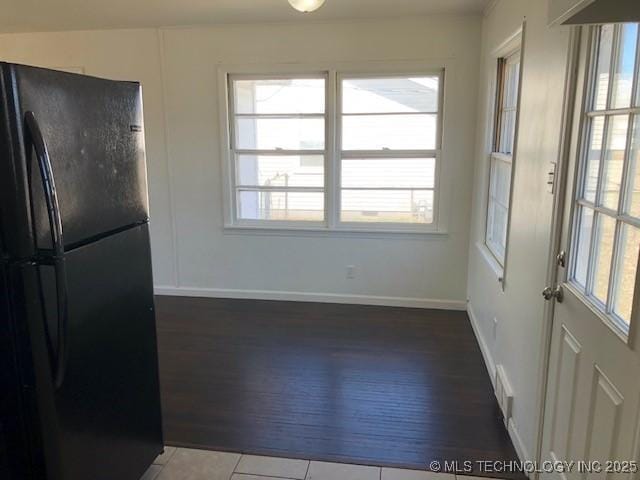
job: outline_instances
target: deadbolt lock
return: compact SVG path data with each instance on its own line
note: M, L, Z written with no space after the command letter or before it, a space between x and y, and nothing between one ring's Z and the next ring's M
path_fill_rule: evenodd
M564 296L562 287L559 285L554 288L549 286L542 291L542 295L545 300L549 301L555 298L560 304L563 300Z

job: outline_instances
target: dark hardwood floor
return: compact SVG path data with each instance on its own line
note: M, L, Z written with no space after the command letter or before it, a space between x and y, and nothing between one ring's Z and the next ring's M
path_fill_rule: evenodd
M220 299L157 297L157 319L165 435L167 444L219 450L342 462L424 469L431 460L451 461L500 460L512 461L517 459L499 413L485 365L465 312L332 304Z

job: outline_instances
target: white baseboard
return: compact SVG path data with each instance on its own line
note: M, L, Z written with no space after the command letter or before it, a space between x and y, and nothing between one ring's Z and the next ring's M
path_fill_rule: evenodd
M532 461L533 459L529 454L525 446L519 433L513 418L510 418L508 424L507 429L512 441L515 450L521 462L528 461Z
M402 297L347 294L301 292L291 291L251 290L189 287L154 286L155 295L167 295L197 297L249 299L331 303L373 305L433 309L459 310L463 312L467 307L466 302L462 300L454 300Z
M478 320L474 312L472 304L469 302L467 306L467 312L484 360L489 375L495 390L496 372L496 366L491 352L479 327ZM517 454L521 461L534 460L530 457L512 416L507 423L507 429Z
M474 312L472 304L469 302L467 306L467 311L473 331L478 342L488 372L492 383L495 389L495 378L496 368L492 353L491 352L479 327L478 320Z

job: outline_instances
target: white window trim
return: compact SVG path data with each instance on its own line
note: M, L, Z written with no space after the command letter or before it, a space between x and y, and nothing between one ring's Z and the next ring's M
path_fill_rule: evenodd
M227 233L277 233L289 235L323 235L329 233L362 236L394 236L399 235L439 236L448 235L449 196L443 194L451 183L450 174L453 166L447 165L446 146L446 125L448 104L446 94L451 85L454 69L453 59L438 59L425 61L380 62L376 61L360 63L342 62L327 64L274 64L224 65L217 69L221 163L223 178L223 207L224 229ZM339 179L340 143L337 137L340 133L340 116L337 108L339 100L338 82L340 77L374 76L378 77L408 75L429 75L440 74L440 87L436 158L433 223L425 225L383 222L377 223L339 222L340 186ZM241 220L236 218L236 203L234 191L234 168L230 141L233 130L230 120L231 106L228 77L278 77L293 75L326 75L327 83L325 117L326 127L325 150L325 207L326 217L324 222L301 221Z
M275 79L287 79L292 77L314 79L324 79L328 83L328 72L321 72L312 71L307 73L292 73L288 74L281 72L270 74L249 74L243 73L239 74L231 73L226 75L227 91L226 97L227 109L227 123L228 137L225 142L228 152L226 156L227 167L229 171L230 193L226 198L231 210L231 221L234 226L241 227L257 227L262 226L267 222L275 227L284 228L294 225L300 225L315 228L322 227L325 222L307 221L253 220L241 219L236 216L238 204L237 191L242 189L242 185L236 184L236 164L234 155L240 153L251 153L262 152L258 150L244 150L237 147L232 150L231 145L235 144L235 121L236 113L234 107L234 101L229 85L230 80ZM316 154L325 157L325 171L327 164L327 159L330 153L329 146L331 142L329 129L325 127L330 123L330 116L328 112L328 99L325 97L325 110L324 114L325 130L325 145L323 150L302 150L298 153L310 155ZM327 179L325 174L325 186L315 190L323 192L326 200ZM268 190L268 187L260 187L250 186L245 190ZM301 191L305 190L314 191L313 188L294 188L290 191ZM317 114L300 114L299 117L315 117ZM291 154L296 151L284 149L283 153ZM276 150L264 150L272 155Z
M487 119L486 143L487 161L485 170L487 179L485 197L482 238L477 245L482 250L483 256L489 265L495 272L503 292L506 286L506 274L509 249L509 242L514 192L515 169L518 147L518 133L520 121L521 101L523 86L523 80L526 24L524 21L521 26L491 52L492 64L490 74L492 79L490 92L489 115ZM497 124L496 119L498 107L498 89L496 69L497 61L520 50L520 66L517 99L517 110L515 122L513 151L511 155L505 155L494 151ZM489 210L489 201L491 181L491 159L495 156L504 156L509 157L511 165L511 172L509 198L509 206L507 216L507 234L503 260L498 257L487 241L487 233Z
M413 225L406 223L380 222L366 223L374 226L372 230L407 230L426 231L437 230L439 203L438 198L440 173L442 138L442 113L444 93L444 82L445 74L444 69L424 71L405 71L394 73L373 74L365 72L358 72L352 73L341 71L337 73L337 90L336 107L337 105L335 130L336 134L336 141L335 160L337 164L345 157L357 158L370 157L385 157L397 154L402 157L435 158L433 220L431 224L425 225ZM362 150L342 150L341 146L342 118L343 113L340 108L342 104L342 91L340 87L343 79L356 78L367 78L373 75L377 78L404 76L417 76L426 74L439 76L439 88L438 107L436 127L436 142L435 149L413 150L366 151ZM340 167L336 165L336 175L334 187L336 196L334 213L338 218L341 210L340 195L341 188ZM344 222L335 217L335 225L339 228L345 228L349 230L359 229L362 222Z

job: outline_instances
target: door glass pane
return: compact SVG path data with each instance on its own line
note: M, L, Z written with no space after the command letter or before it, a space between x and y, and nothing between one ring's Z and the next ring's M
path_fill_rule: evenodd
M381 222L427 224L433 222L433 190L349 190L342 190L341 201L341 222Z
M439 76L423 76L421 77L370 78L351 78L342 80L342 96L343 104L342 109L343 113L384 113L425 112L434 113L438 111Z
M613 77L612 108L625 108L630 106L634 69L636 56L636 52L638 29L638 24L632 23L625 23L620 26L620 36L618 45L617 66Z
M578 217L575 234L577 235L576 252L576 257L574 269L574 278L581 286L585 287L587 280L587 272L589 260L591 239L593 224L593 210L586 207L579 207Z
M610 67L613 41L614 25L608 24L602 26L600 32L600 36L597 55L598 57L594 82L594 89L595 93L593 101L593 108L596 110L602 110L607 108L607 96L610 74Z
M311 113L325 113L325 79L249 79L247 80L233 80L235 114L278 114Z
M324 221L324 194L319 192L275 191L258 191L240 190L237 197L239 218L253 220L319 221Z
M621 187L621 183L627 135L628 123L628 115L617 115L609 118L607 141L605 155L604 176L602 184L602 195L601 202L604 206L613 210L618 210L618 200Z
M434 188L435 172L435 158L377 158L373 159L342 159L341 181L344 188L362 187L403 188Z
M287 118L283 119L265 118L254 118L238 117L236 121L236 148L243 149L273 150L277 149L294 150L323 150L325 137L324 124L324 118Z
M635 217L640 217L640 115L634 115L634 123L632 136L631 147L628 158L630 163L629 174L629 183L630 181L629 196L627 203L626 212Z
M587 135L582 150L581 164L582 174L578 190L579 197L575 205L575 227L572 234L572 281L582 287L594 306L611 319L623 331L628 331L640 243L640 229L633 225L632 217L640 219L640 116L631 111L619 112L632 106L632 96L639 72L637 62L639 28L637 24L605 24L594 29L595 49L594 68L587 72L592 86L587 101L592 111L583 117ZM597 197L598 208L592 205Z
M615 229L616 221L610 217L602 214L598 214L596 240L595 248L596 248L593 283L593 295L604 304L606 304L610 273L612 253L615 235Z
M418 114L414 115L369 115L343 116L343 150L381 150L385 149L398 150L431 150L436 149L437 115L427 114Z
M289 187L324 187L324 157L320 155L306 155L302 156L294 155L283 156L273 155L238 155L236 166L237 184L244 186L266 186Z
M595 202L595 198L599 169L603 139L604 121L603 115L593 118L589 135L584 184L583 198L591 202Z
M626 322L627 326L630 322L632 305L633 300L640 245L640 230L629 225L623 225L620 240L620 255L618 259L614 297L613 309L616 314Z

